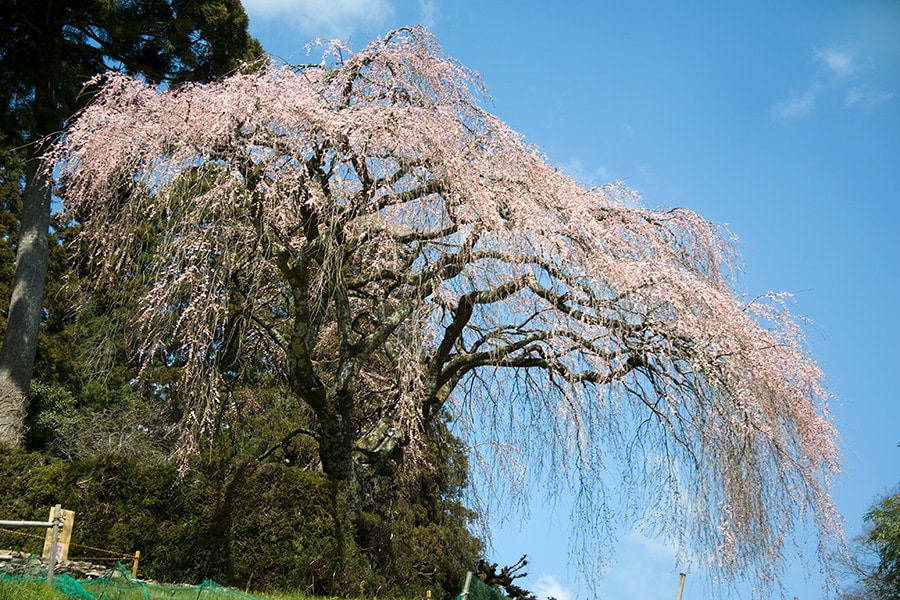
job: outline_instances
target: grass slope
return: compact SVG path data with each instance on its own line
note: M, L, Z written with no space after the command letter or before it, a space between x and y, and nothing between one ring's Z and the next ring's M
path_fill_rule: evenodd
M17 582L0 580L0 600L71 600L65 594L48 588L45 583L37 582ZM267 593L253 596L267 600L310 600L310 597L299 593ZM204 594L204 598L215 600L215 595Z
M68 597L47 587L46 583L25 583L4 581L0 581L0 600L68 600Z

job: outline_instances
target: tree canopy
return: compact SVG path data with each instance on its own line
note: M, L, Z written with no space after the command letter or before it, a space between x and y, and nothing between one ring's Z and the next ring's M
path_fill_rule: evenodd
M260 44L246 33L248 21L239 0L193 0L186 2L163 0L112 1L108 0L10 0L0 16L0 121L3 134L18 142L33 141L59 130L63 122L78 108L84 83L93 75L114 69L134 75L139 74L152 81L201 81L215 79L233 71L245 61L260 58L263 53Z
M745 303L732 289L738 260L731 234L687 209L649 210L622 184L588 189L551 166L540 153L481 106L484 89L477 75L448 57L425 29L395 30L354 55L334 42L319 64L281 67L163 90L123 75L105 75L96 98L74 121L52 156L68 213L83 224L79 249L100 283L138 279L146 289L129 330L134 350L146 364L156 359L181 367L175 392L185 407L183 450L191 452L234 402L235 380L262 370L283 381L308 410L322 470L337 482L394 472L400 459L427 464L427 431L444 414L474 454L474 462L498 467L494 483L519 484L536 473L560 474L579 487L589 521L600 522L611 459L622 465L623 484L639 493L648 521L672 539L703 553L725 576L751 572L765 583L776 579L799 511L814 520L823 539L841 534L826 487L837 466L836 434L827 410L829 394L782 295L767 295ZM510 447L517 462L511 467L501 454Z
M865 532L854 540L854 553L847 557L848 572L855 580L856 585L842 593L840 597L847 600L865 599L880 600L900 600L900 492L895 492L877 501L864 516Z

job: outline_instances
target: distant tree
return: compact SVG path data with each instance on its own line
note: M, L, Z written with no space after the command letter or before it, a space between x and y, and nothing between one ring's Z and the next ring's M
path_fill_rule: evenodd
M64 126L65 121L88 97L82 88L89 78L110 69L141 75L148 80L174 82L212 79L233 71L242 61L261 56L261 46L246 33L248 21L239 0L191 0L183 2L168 0L7 0L0 11L0 132L10 147L21 148L25 166L21 179L22 193L14 276L0 354L0 443L16 445L22 441L29 388L34 364L48 262L48 234L51 210L51 178L40 166L40 157Z
M872 600L900 600L900 492L888 496L877 502L865 516L866 530L856 541L855 551L849 558L850 571L857 581L858 587L844 592L840 598L848 600L856 598L864 598Z
M444 55L430 34L419 28L393 32L355 55L333 44L321 64L280 68L167 91L124 76L110 76L54 153L69 214L83 224L79 250L94 269L96 282L143 280L148 285L130 330L140 357L179 364L177 392L185 408L183 450L194 450L228 407L229 380L244 369L264 369L284 383L313 416L305 433L316 440L320 465L332 480L354 486L371 474L390 475L400 460L426 463L426 431L446 411L469 449L476 465L497 466L491 485L522 483L526 473L501 454L511 447L523 466L568 478L578 489L583 529L603 525L607 453L621 463L625 484L643 503L648 520L664 534L703 551L724 575L749 572L766 584L776 579L798 511L813 517L823 538L841 537L826 484L837 467L837 449L820 372L779 295L743 302L731 290L735 255L728 233L687 209L647 210L621 185L588 190L558 171L480 105L479 77ZM151 261L141 240L149 227L156 238Z

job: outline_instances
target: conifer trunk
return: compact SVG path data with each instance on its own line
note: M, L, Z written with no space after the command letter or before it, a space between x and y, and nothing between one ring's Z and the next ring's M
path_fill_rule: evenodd
M26 178L14 276L7 325L0 350L0 443L19 447L25 432L25 421L32 372L36 354L43 296L48 266L48 234L50 218L51 192L49 175L41 169L39 155L32 155L26 164Z

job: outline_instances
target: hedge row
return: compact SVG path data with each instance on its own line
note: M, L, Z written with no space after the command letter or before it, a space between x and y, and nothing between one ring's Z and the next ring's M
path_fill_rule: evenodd
M37 453L17 451L0 455L0 504L4 512L0 519L46 520L49 507L57 503L76 512L71 559L99 556L93 547L127 555L141 550L140 577L166 582L196 583L207 578L238 589L298 591L322 595L386 595L423 597L427 588L438 598L454 596L467 566L473 564L481 548L479 542L453 521L442 527L430 518L415 519L416 507L392 500L390 511L372 505L371 512L352 514L345 495L321 474L274 463L236 461L221 465L200 465L181 477L172 463L133 456L101 456L69 463ZM0 546L40 552L42 541L0 531ZM361 547L357 540L371 538L372 528L379 528L376 547ZM334 515L342 515L341 526L336 528Z

